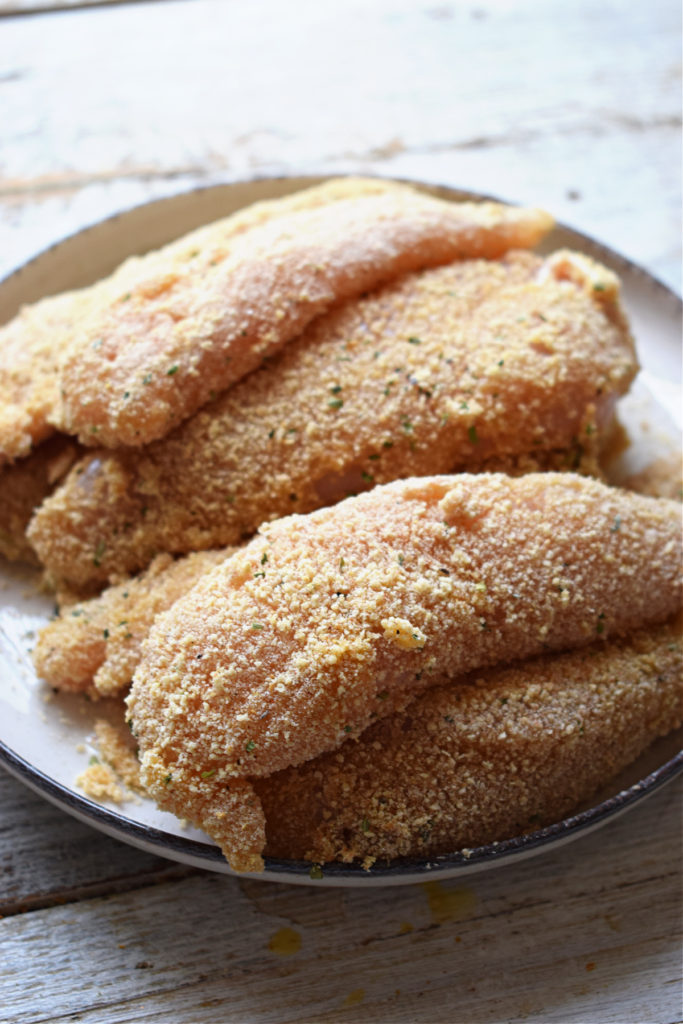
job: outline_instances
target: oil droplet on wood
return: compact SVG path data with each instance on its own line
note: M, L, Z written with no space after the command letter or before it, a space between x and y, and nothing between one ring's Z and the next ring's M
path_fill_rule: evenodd
M467 916L473 911L476 904L476 897L473 891L467 888L447 889L440 881L432 881L421 885L427 896L432 919L435 923L440 924L460 920Z
M275 932L269 941L268 946L271 952L281 956L289 956L298 952L301 948L302 941L300 933L291 928L285 927Z
M342 1004L342 1006L351 1006L356 1005L362 1002L365 996L365 991L362 987L351 991Z

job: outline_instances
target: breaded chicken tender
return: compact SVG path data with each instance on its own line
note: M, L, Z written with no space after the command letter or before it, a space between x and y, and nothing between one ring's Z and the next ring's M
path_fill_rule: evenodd
M377 859L433 856L504 839L559 821L636 758L656 739L679 726L683 718L683 662L681 654L681 621L636 631L633 635L575 651L472 674L422 695L405 710L370 727L356 742L254 783L266 816L267 856L296 859L371 863Z
M91 697L112 696L130 684L141 655L141 647L157 615L168 608L192 587L203 573L219 564L231 551L229 550L199 552L175 561L167 554L157 556L145 573L109 588L97 597L61 608L60 616L41 630L32 655L37 674L55 689L67 691L86 691Z
M231 222L220 222L189 251L186 241L129 265L98 287L98 304L84 323L78 325L78 344L67 352L60 375L62 406L58 423L67 433L77 433L85 444L139 446L160 437L257 366L334 303L358 295L404 273L466 257L498 257L510 248L534 246L552 226L552 218L541 211L508 207L495 203L454 203L434 198L407 187L386 182L380 194L362 184L354 195L350 185L332 201L291 208L291 200L284 199L282 213L237 232Z
M35 510L55 488L82 453L82 448L72 439L59 434L43 442L29 455L0 470L0 554L8 559L38 564L38 559L26 536L26 529Z
M12 461L27 456L35 445L54 433L54 426L47 421L57 407L59 395L58 365L64 347L55 343L57 338L65 338L74 328L78 313L85 301L81 292L71 292L47 298L25 308L9 323L0 328L0 468Z
M314 208L341 199L384 194L399 186L377 179L337 179L279 200L260 202L214 224L196 230L147 257L129 259L110 277L89 287L49 297L23 308L15 318L0 329L0 464L27 455L33 446L54 432L54 424L61 422L59 369L67 346L82 347L90 343L84 336L86 322L94 309L103 309L115 295L126 300L130 290L146 282L149 290L163 292L163 282L174 268L185 268L191 260L198 275L202 273L202 267L225 257L225 246L230 239L279 215Z
M674 503L632 495L571 474L532 474L514 479L494 474L400 480L306 516L293 516L261 527L260 535L211 572L154 623L127 701L140 747L144 783L160 805L195 822L214 837L235 869L258 869L265 840L265 817L250 780L302 763L361 734L373 720L404 709L419 693L444 679L504 661L577 646L672 616L681 605L681 508Z
M53 576L79 587L105 582L113 573L137 571L158 551L180 552L237 543L263 521L292 512L306 512L372 486L406 476L485 467L487 460L533 455L540 467L553 450L567 451L571 469L577 465L581 449L597 441L619 395L627 389L638 365L619 303L618 281L610 271L577 255L560 252L546 259L518 251L500 261L463 261L405 278L363 299L350 302L319 319L283 353L161 441L135 453L100 451L84 459L34 519L29 537Z

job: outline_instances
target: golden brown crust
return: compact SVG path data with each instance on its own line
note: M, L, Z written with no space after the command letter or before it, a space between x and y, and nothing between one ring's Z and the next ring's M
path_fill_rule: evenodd
M27 527L35 510L65 476L69 469L82 453L82 449L73 439L58 435L44 441L28 455L0 469L0 555L12 561L17 560L38 564L37 556L26 536Z
M231 218L171 246L126 265L97 288L98 303L78 329L77 344L62 363L60 426L87 444L140 446L164 435L217 394L255 368L335 302L355 296L403 273L465 257L498 257L510 248L534 246L552 226L552 219L542 211L508 207L494 203L450 203L386 181L370 190L363 180L356 190L348 180L343 187L329 190L325 201L308 202L289 198L270 205L267 219L236 215L239 231Z
M265 776L334 748L379 718L405 707L418 693L443 678L504 661L582 644L647 622L661 621L679 609L681 599L679 506L628 494L570 474L532 474L513 480L500 475L441 477L396 482L308 516L291 517L262 527L261 535L209 574L157 621L127 700L142 754L143 780L158 801L172 798L162 779L173 774L172 800L190 816L195 800L220 801L220 788L235 777ZM229 839L222 832L221 845L229 851Z
M558 821L639 755L653 740L682 724L683 689L680 622L674 622L589 648L477 673L420 696L407 710L373 725L355 742L346 743L338 750L254 783L266 814L267 855L324 862L439 855L504 839Z
M159 555L144 574L108 588L97 597L61 608L60 616L41 630L32 656L38 676L56 689L68 691L86 691L93 697L114 695L129 685L141 656L141 647L157 615L190 589L201 575L221 562L230 551L208 551L192 554L175 562L169 555Z
M542 468L552 459L577 469L583 452L596 444L618 395L626 390L637 368L633 345L620 313L617 279L607 269L580 259L574 280L566 280L566 267L575 257L564 252L545 259L517 251L500 261L464 261L403 279L366 298L351 302L319 319L268 366L255 373L165 439L137 453L97 453L86 458L34 519L30 537L53 575L81 586L104 581L113 573L141 568L155 551L180 551L236 543L267 519L293 511L304 512L398 477L481 467L508 468L520 456Z

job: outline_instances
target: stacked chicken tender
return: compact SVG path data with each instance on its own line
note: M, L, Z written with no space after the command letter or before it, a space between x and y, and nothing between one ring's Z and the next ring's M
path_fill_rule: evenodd
M343 179L249 208L124 265L91 288L41 301L0 330L0 464L8 511L0 512L0 552L39 560L57 593L60 615L43 630L34 654L37 671L54 688L122 699L139 748L142 784L158 804L206 830L236 870L259 871L267 855L324 862L434 855L507 837L558 819L682 720L680 508L673 502L613 489L599 479L599 454L618 400L638 370L615 274L581 254L561 250L543 258L531 251L553 224L543 211L440 200L407 186L378 180Z

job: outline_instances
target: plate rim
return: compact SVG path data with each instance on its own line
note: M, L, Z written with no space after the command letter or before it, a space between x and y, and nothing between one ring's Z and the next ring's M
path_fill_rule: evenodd
M410 884L432 880L434 875L444 879L487 869L505 861L517 861L542 852L550 844L555 849L567 842L577 839L634 807L683 773L683 749L639 780L597 804L534 831L475 847L426 858L403 858L368 868L356 863L350 864L266 858L264 873L237 872L230 868L219 847L212 843L172 834L153 826L138 822L65 786L31 764L0 739L0 764L14 777L67 813L117 839L160 856L235 877L287 883L368 886Z
M0 763L11 775L67 813L113 837L157 855L232 876L290 883L357 886L412 884L487 869L504 861L514 862L578 838L623 813L683 773L683 749L641 779L603 801L542 828L496 842L428 858L402 858L364 870L361 865L329 862L321 866L311 862L265 858L265 872L241 874L232 870L215 844L177 835L133 819L124 814L87 798L35 767L0 738ZM127 206L59 237L0 278L0 291L68 243L139 212L231 187L288 183L296 184L293 192L338 177L364 177L412 185L453 200L495 201L511 206L520 205L492 195L424 179L349 172L313 174L267 174L221 179ZM683 314L683 296L640 264L586 233L558 219L551 230L560 230L583 245L587 242L606 264L622 268L641 279L674 304L679 315Z
M317 174L260 174L247 177L235 176L197 185L163 196L125 206L102 218L88 222L81 227L63 234L22 262L0 276L0 290L12 282L24 272L65 244L85 234L143 210L199 195L226 188L287 182L299 182L302 189L320 184L331 179L359 177L414 186L456 201L489 201L512 207L530 205L505 199L493 194L418 178L342 171ZM641 264L592 235L553 217L554 223L550 233L559 229L581 240L586 240L609 260L626 267L676 301L683 314L683 295ZM203 220L197 227L211 222Z

